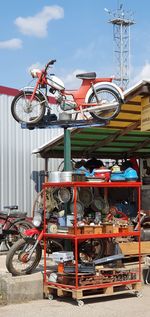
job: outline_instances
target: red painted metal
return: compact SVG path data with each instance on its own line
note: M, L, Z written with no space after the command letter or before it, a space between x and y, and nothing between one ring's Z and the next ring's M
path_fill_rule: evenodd
M106 288L110 286L116 286L132 284L136 283L141 282L141 256L140 233L140 225L138 231L119 233L94 234L77 234L77 218L76 220L77 212L76 208L77 192L77 187L99 187L103 188L107 191L108 188L116 188L120 187L129 188L129 187L137 189L138 199L138 208L139 220L140 218L140 212L141 194L140 190L141 182L105 182L101 183L93 182L87 183L89 182L74 182L52 183L47 183L49 182L43 184L43 189L50 187L72 187L74 191L74 202L75 224L75 234L50 234L46 233L46 228L45 226L44 237L44 285L54 286L55 288L75 290L95 289ZM102 238L123 237L127 237L130 236L138 236L139 254L138 253L139 260L138 275L137 279L132 280L120 281L109 283L97 284L93 285L79 286L78 273L78 240L84 240L94 238ZM58 238L69 239L73 240L75 245L75 285L62 284L50 282L48 281L46 271L47 271L46 258L46 241L48 237L54 238ZM44 205L46 211L46 199Z

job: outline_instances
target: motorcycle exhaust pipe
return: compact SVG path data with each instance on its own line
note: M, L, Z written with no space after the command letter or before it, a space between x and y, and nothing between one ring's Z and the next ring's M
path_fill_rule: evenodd
M88 105L91 106L91 102L89 105L88 103L83 105L85 105L85 108L83 108L82 107L82 112L88 112L92 111L90 112L97 110L107 110L111 109L109 110L113 109L113 108L118 106L118 103L116 102L114 103L110 103L105 105L99 104L96 105L98 106L94 106L94 105L91 107L87 108ZM79 110L71 112L71 114L81 113L81 111ZM65 113L70 114L70 112L65 111Z

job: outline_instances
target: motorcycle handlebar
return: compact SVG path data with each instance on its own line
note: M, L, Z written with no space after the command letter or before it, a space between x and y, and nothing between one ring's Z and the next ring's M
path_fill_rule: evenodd
M55 58L54 60L50 60L47 64L46 63L45 70L47 70L49 66L54 64L56 62Z

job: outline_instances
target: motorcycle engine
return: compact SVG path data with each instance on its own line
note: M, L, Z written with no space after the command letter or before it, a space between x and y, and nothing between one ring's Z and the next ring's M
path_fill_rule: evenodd
M76 103L73 101L65 101L60 104L60 108L64 111L71 110L76 108Z

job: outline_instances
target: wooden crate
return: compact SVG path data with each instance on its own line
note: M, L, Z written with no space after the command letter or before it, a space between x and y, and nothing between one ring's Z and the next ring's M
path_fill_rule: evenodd
M137 242L122 242L118 244L120 245L119 246L121 250L124 255L138 255L139 251L139 243ZM141 254L150 254L150 241L141 241Z
M113 233L119 233L119 226L115 226L117 225L113 226Z
M113 233L113 224L103 224L103 233Z
M93 234L94 232L94 227L89 225L82 227L82 233L85 234Z
M126 227L120 226L119 231L120 233L124 233L129 232L129 231L128 227Z
M71 234L75 234L75 228L73 227L68 227L68 233ZM77 227L77 234L81 234L81 230L82 231L81 227Z
M94 226L93 229L93 233L98 234L102 234L102 226Z

